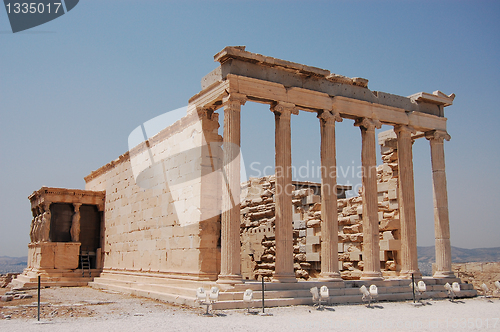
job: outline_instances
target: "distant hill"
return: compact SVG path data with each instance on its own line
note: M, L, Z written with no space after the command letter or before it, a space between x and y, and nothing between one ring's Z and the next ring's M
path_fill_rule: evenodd
M27 266L27 256L22 257L18 257L0 256L0 274L9 273L19 273L23 271Z
M500 247L490 248L467 249L455 247L452 246L452 263L473 262L500 262ZM432 275L432 263L435 263L435 246L429 246L427 247L417 247L419 267L421 271L424 275ZM16 257L0 256L0 273L7 273L11 272L18 273L22 272L27 266L27 256L21 257Z
M452 247L452 263L475 262L500 262L500 247L490 248L464 249L465 248ZM424 275L432 275L432 263L435 263L435 246L430 246L428 247L417 247L419 267L421 271Z

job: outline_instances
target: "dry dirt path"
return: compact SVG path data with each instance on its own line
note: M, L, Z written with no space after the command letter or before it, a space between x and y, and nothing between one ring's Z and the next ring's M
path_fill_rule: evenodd
M52 332L65 331L103 331L107 332L144 331L271 331L413 331L500 331L500 299L489 301L483 298L462 300L452 303L446 300L429 301L428 305L415 307L409 302L385 303L376 303L373 308L368 308L364 305L335 305L320 311L308 306L273 308L265 309L273 316L247 315L244 310L218 310L215 317L202 316L203 309L192 309L163 303L147 299L99 291L86 287L79 288L51 288L42 290L42 302L46 303L43 307L41 324L36 321L36 307L21 307L36 301L36 291L29 291L35 296L31 299L0 302L0 331L48 331ZM11 319L3 318L10 313Z

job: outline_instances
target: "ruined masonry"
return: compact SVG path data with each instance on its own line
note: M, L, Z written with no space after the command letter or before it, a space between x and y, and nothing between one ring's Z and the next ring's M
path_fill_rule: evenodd
M126 153L86 176L86 191L44 187L30 195L33 213L29 249L29 267L12 282L15 288L30 287L39 274L44 285L77 285L89 282L94 288L109 289L194 306L196 288L217 286L222 291L214 308L247 307L242 301L245 289L260 290L259 277L267 280L266 304L270 306L312 303L309 287L327 285L334 304L361 302L359 287L374 284L379 286L379 300L411 299L409 277L423 278L418 270L412 153L412 141L424 137L430 142L435 219L436 267L433 277L424 277L430 297L445 297L444 283L459 281L452 271L444 150L444 141L449 139L443 109L452 104L455 95L422 92L406 97L368 90L368 80L337 75L326 70L252 53L239 46L225 48L213 57L220 65L202 79L200 92L191 98L183 117L157 132L145 123L135 134L149 133ZM275 177L252 179L242 187L240 179L240 113L247 101L268 104L275 119ZM300 116L300 111L317 114L321 137L321 184L293 182L291 174L291 117ZM344 198L345 187L337 185L335 141L336 122L352 122L361 135L362 188L360 197ZM374 131L383 124L394 129L377 137L385 163L376 167L377 139ZM475 296L471 285L462 284L463 296ZM220 109L224 111L222 136L218 134ZM255 292L255 301L260 301L260 293Z
M247 280L258 280L262 277L269 279L274 275L275 259L275 205L273 199L275 192L275 176L256 179L251 179L242 186L248 193L241 206L241 249L242 277ZM377 186L380 256L380 268L384 277L397 277L401 269L400 252L401 248L399 210L397 191L397 178L398 174L396 134L392 131L379 133L379 143L382 155L383 164L377 167ZM321 256L321 184L308 182L292 181L295 189L292 193L293 213L293 226L294 270L297 278L308 280L312 277L319 277ZM362 254L363 250L363 208L361 196L346 198L346 191L352 187L337 185L338 241L338 266L342 279L347 280L361 279L363 268Z

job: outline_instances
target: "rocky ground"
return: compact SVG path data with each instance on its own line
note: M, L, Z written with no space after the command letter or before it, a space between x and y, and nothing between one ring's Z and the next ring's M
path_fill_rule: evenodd
M40 318L45 321L60 318L101 317L140 314L156 312L185 310L185 308L147 299L124 295L119 293L106 291L100 291L87 287L63 287L59 288L45 288L41 289L41 303ZM13 299L7 302L0 302L0 319L36 319L38 313L37 296L37 290L27 290L22 292L16 292L17 297L28 297L24 299ZM0 289L0 296L9 294L9 288Z
M385 331L500 331L500 299L475 298L451 302L447 300L434 301L430 300L424 301L425 305L415 306L410 302L376 303L369 308L365 305L344 305L326 306L323 311L310 306L271 308L265 310L273 316L264 316L256 314L247 314L245 310L217 310L214 316L208 317L203 315L204 309L194 309L116 293L99 291L88 287L74 288L47 288L41 290L41 321L37 322L36 290L26 291L32 298L0 302L0 331L66 331L135 331L274 331ZM0 289L1 296L9 289ZM262 311L255 307L254 312Z

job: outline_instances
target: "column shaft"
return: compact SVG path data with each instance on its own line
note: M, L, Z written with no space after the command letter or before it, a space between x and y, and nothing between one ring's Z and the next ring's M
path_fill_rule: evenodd
M80 228L81 230L80 221L80 213L79 209L82 204L80 203L73 203L74 209L74 214L72 218L72 224L70 230L70 231L72 242L80 242ZM82 250L86 248L81 248Z
M412 155L412 140L411 136L413 129L407 126L397 125L395 129L397 136L399 176L398 180L399 184L398 189L400 217L401 239L401 269L400 276L410 278L412 274L417 278L421 276L418 266L417 241L415 203L413 166Z
M382 278L382 274L380 268L379 224L378 217L377 183L376 160L376 145L375 128L381 128L380 121L365 118L357 120L355 124L360 127L362 136L362 155L361 159L362 163L363 207L362 221L363 225L363 257L364 267L361 279L377 280Z
M222 206L221 229L221 271L217 282L234 284L242 282L241 278L240 235L240 160L239 156L240 146L240 114L241 106L245 101L232 99L230 95L224 102L223 154Z
M321 168L322 172L321 177L321 214L322 218L321 229L321 279L328 281L342 280L340 276L338 264L338 227L337 194L336 158L335 135L335 121L342 121L342 118L337 114L333 114L328 111L324 111L319 115L320 121L321 147Z
M448 207L447 186L445 168L444 139L449 140L450 136L444 132L434 131L426 134L426 138L430 140L431 160L433 179L434 214L435 226L435 239L436 261L436 270L433 276L438 278L455 277L452 269L451 250Z
M275 272L273 281L278 282L296 282L294 270L293 244L292 203L292 192L293 190L291 168L291 128L290 124L292 111L294 113L294 105L282 105L285 103L279 103L271 109L275 115L275 170L276 182L275 205L275 231L276 249Z

